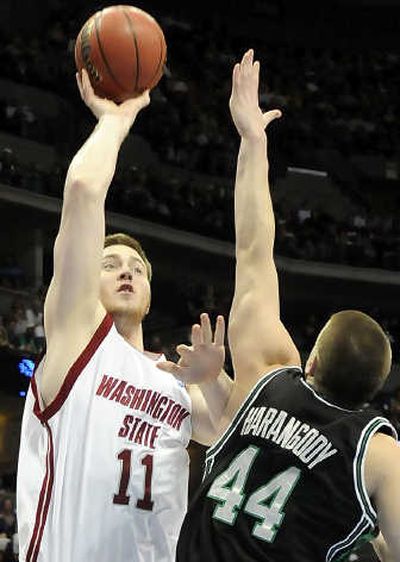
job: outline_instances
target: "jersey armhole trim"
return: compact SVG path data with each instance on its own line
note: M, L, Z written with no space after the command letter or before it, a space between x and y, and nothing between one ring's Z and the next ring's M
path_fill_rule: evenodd
M376 526L377 514L368 495L365 482L364 468L367 448L372 437L378 432L384 428L389 429L395 439L397 439L397 433L395 429L388 420L382 417L374 417L367 425L364 429L359 439L356 452L353 463L353 475L355 491L362 511L365 517L372 526Z
M345 538L336 543L330 547L326 555L325 560L326 562L330 562L343 560L344 556L348 555L362 537L366 535L371 528L371 526L365 515L362 515L360 519L356 525Z
M48 406L41 410L39 398L39 393L34 373L31 380L32 390L35 399L33 411L41 422L45 422L51 418L62 406L68 397L77 379L109 332L113 324L113 320L110 314L106 314L104 318L87 345L80 355L70 368L55 398Z
M226 441L235 430L249 406L252 404L264 387L276 377L276 376L289 370L296 370L301 373L303 372L301 368L302 367L289 365L276 368L271 371L266 373L254 386L249 393L244 401L241 405L223 434L221 436L206 452L206 461L210 462L211 458L215 456L223 447Z

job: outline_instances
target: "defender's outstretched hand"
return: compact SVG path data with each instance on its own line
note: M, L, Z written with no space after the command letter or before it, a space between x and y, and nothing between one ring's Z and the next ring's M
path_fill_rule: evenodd
M181 357L177 364L170 361L161 362L157 363L157 367L172 374L178 379L187 384L201 384L215 381L218 377L223 369L225 358L225 349L224 345L225 331L225 322L223 316L218 316L216 322L214 334L208 314L202 313L200 319L200 325L196 324L192 326L191 339L193 345L189 346L182 344L177 346L176 350Z
M250 49L244 55L241 62L234 66L232 78L232 91L229 103L232 118L240 136L245 138L256 139L261 137L269 123L282 115L280 110L274 110L263 113L260 108L258 96L260 63L257 61L253 62L254 51Z
M80 94L82 99L98 120L104 115L109 114L118 115L125 119L132 124L140 110L147 106L150 102L149 90L144 91L141 95L135 98L127 100L119 105L112 101L98 96L95 94L91 84L87 73L85 69L83 69L82 74L76 73L76 79Z

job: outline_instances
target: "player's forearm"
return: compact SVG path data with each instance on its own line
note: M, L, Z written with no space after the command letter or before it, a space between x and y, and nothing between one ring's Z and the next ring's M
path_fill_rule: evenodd
M212 425L216 431L217 431L229 400L233 386L233 381L223 369L217 379L210 382L198 385L206 403Z
M75 186L85 190L89 194L101 200L104 200L111 182L114 175L119 151L123 141L129 130L129 123L118 115L106 114L100 118L93 132L75 156L72 161L69 168L65 188L65 195L67 195L69 190Z
M275 265L273 258L273 251L275 231L275 221L269 188L268 175L269 169L266 150L267 146L266 137L264 133L261 137L249 139L242 138L239 152L235 188L236 263L235 290L229 318L229 339L231 343L240 337L244 326L250 327L249 320L254 319L254 309L259 307L260 299L265 297L271 304L275 304L277 314L279 315L278 290Z
M254 139L242 138L238 158L235 188L235 217L236 239L236 256L238 260L244 258L248 261L253 255L255 259L272 258L275 230L275 224L272 203L269 190L267 150L266 135Z

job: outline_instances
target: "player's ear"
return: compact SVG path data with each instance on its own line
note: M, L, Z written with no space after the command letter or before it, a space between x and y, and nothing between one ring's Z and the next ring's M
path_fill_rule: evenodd
M313 378L318 364L318 360L316 351L313 349L310 354L306 363L305 370L305 376L306 380Z

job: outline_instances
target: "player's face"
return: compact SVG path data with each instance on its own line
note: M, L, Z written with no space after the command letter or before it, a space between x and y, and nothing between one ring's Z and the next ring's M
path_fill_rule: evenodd
M134 249L124 245L113 245L104 249L103 254L101 273L100 292L100 298L103 305L110 314L124 314L131 315L136 321L141 322L143 318L148 312L150 304L150 286L144 261Z

